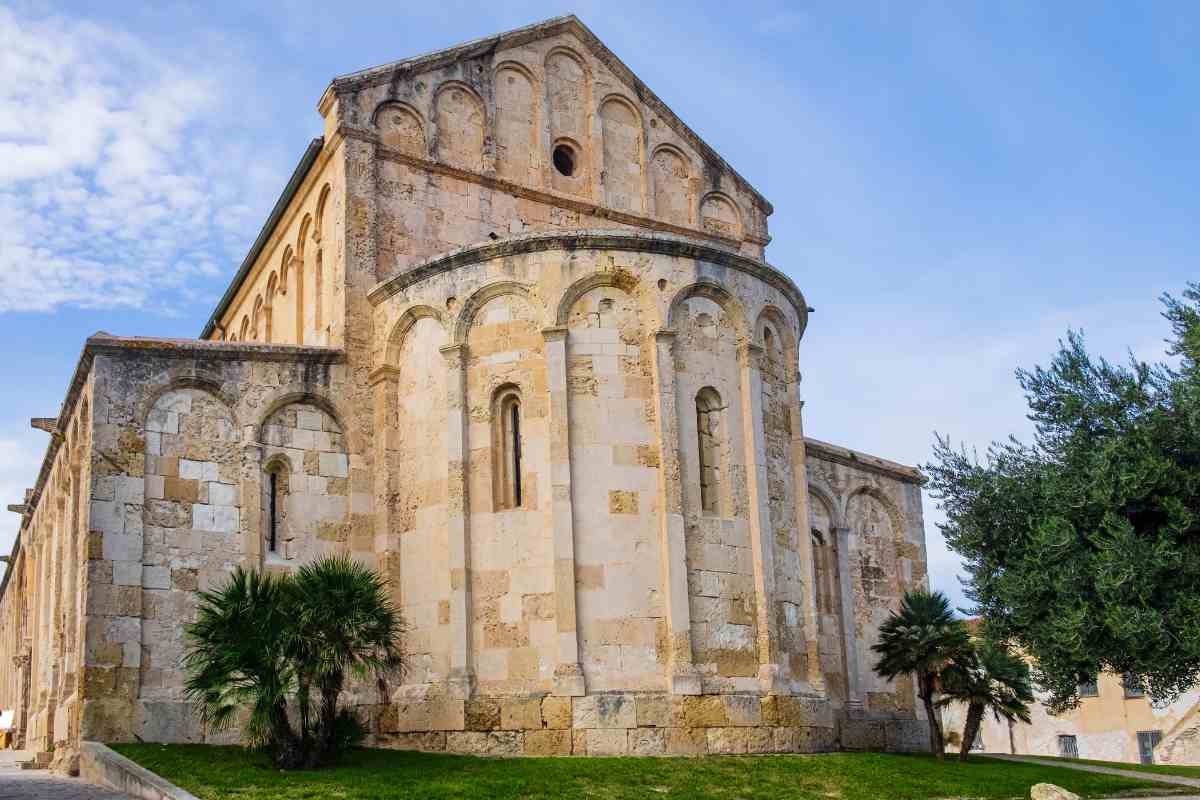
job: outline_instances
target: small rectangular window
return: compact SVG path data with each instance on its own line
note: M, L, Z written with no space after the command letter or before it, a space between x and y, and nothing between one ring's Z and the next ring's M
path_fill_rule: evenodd
M1079 755L1076 736L1072 735L1059 735L1058 740L1060 756L1070 758L1078 758Z
M1096 677L1089 680L1078 683L1078 693L1081 698L1085 698L1098 697L1098 681Z
M1122 678L1125 698L1141 698L1145 696L1145 689L1140 679L1126 672Z

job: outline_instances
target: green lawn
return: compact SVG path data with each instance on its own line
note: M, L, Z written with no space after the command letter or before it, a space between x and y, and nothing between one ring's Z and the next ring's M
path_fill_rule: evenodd
M491 759L385 750L363 750L352 753L340 767L320 771L283 773L273 769L265 757L239 748L196 745L117 744L114 749L205 800L373 800L385 798L521 798L525 800L619 799L652 797L733 799L774 798L793 800L928 800L932 798L1025 798L1032 783L1052 782L1085 796L1167 794L1179 789L1123 777L1092 774L1063 768L977 759L965 765L949 760L941 765L928 756L841 753L805 756L756 756L689 758L539 758Z
M1200 767L1188 766L1147 764L1105 761L1100 760L1068 758L1053 756L1034 755L1030 757L1055 761L1065 761L1075 763L1107 767L1130 771L1172 775L1190 778L1200 779Z

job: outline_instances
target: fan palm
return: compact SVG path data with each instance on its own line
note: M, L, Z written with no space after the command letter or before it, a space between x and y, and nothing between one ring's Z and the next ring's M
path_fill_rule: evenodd
M301 664L301 682L318 690L320 695L318 750L321 757L327 757L334 751L339 699L348 674L361 679L371 676L380 677L400 666L399 638L402 628L400 615L388 597L385 583L377 573L345 556L329 556L301 568L292 579L291 590L295 597L294 648L298 653L297 662Z
M960 701L968 706L959 758L964 761L977 736L983 716L990 709L998 720L1030 722L1029 706L1034 700L1031 672L1027 662L1004 646L985 641L976 646L973 653L949 666L943 673L941 706Z
M943 593L916 590L905 593L899 613L893 612L880 628L878 642L871 647L880 657L875 666L876 673L890 681L903 674L914 674L919 696L924 706L930 727L930 747L940 761L944 756L944 745L940 719L935 711L935 697L942 671L970 649L970 638L965 623L954 617L949 600Z
M246 742L271 748L281 769L297 766L303 757L287 716L287 701L296 684L296 672L287 652L290 633L286 580L237 567L222 589L199 593L195 621L186 627L187 647L183 660L186 671L185 694L196 707L203 724L210 730L225 730L245 714L243 731Z

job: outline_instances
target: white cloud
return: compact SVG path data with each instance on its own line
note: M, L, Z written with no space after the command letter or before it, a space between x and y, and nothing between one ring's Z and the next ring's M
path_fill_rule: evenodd
M170 307L184 285L209 277L241 256L257 220L245 209L266 207L260 163L252 171L243 167L251 158L243 143L254 140L231 107L232 66L227 61L174 50L167 55L124 33L62 16L35 17L0 7L0 104L6 111L0 118L0 311L48 311L65 304L83 307ZM273 174L271 181L277 189L283 178Z

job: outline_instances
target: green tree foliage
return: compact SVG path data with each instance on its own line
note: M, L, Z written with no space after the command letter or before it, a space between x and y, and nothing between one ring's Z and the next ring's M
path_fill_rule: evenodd
M1071 332L1048 366L1016 372L1037 430L1031 446L1012 440L991 446L983 463L939 437L933 463L927 466L931 491L948 516L941 528L951 548L964 557L969 575L968 593L992 641L1011 641L1037 660L1037 680L1048 692L1052 711L1077 705L1077 685L1102 671L1131 674L1143 682L1154 699L1166 702L1196 683L1200 669L1200 284L1191 284L1181 300L1165 295L1163 312L1172 329L1168 352L1177 364L1150 364L1131 358L1124 366L1088 354L1081 334Z
M967 705L967 714L961 739L959 761L965 761L978 733L984 714L990 709L997 719L1030 721L1029 706L1035 699L1030 668L1027 662L1005 646L982 640L942 671L941 682L943 696L938 702L939 707L958 702Z
M970 650L970 637L964 621L955 618L949 599L942 592L908 591L902 601L899 613L893 611L880 628L879 639L871 648L880 657L875 666L876 673L889 680L910 672L916 680L918 695L924 706L930 725L930 749L940 761L944 756L944 742L940 719L934 710L942 672L957 659L962 660Z
M331 556L308 565L294 575L269 575L237 568L223 587L213 592L199 592L196 620L186 628L185 691L208 730L223 730L240 723L247 745L269 747L279 768L288 769L328 762L362 736L354 714L337 706L348 676L379 679L400 667L399 637L402 629L400 616L388 598L384 582L378 574L344 556ZM300 731L294 730L288 708L294 709Z

